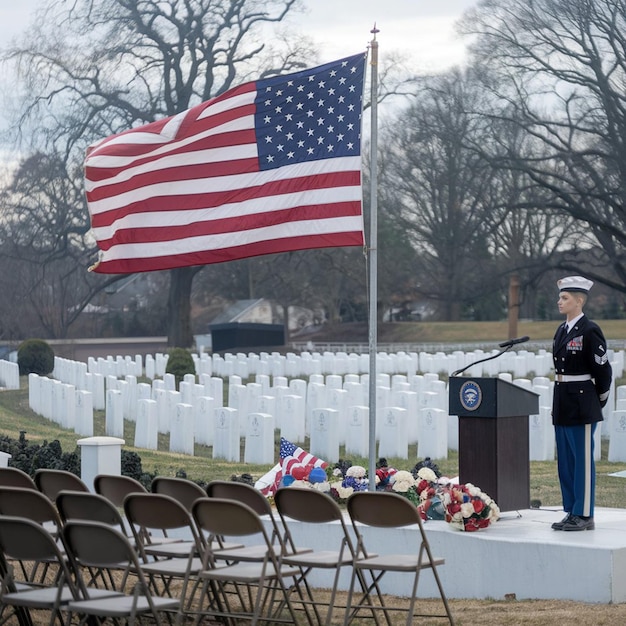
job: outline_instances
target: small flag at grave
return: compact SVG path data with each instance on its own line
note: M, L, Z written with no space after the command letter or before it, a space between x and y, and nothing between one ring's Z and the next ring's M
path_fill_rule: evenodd
M306 468L319 467L323 468L327 467L327 463L281 436L280 449L279 454L281 459L273 468L256 482L255 487L265 495L273 495L278 489L284 476L291 475L295 477L299 474Z

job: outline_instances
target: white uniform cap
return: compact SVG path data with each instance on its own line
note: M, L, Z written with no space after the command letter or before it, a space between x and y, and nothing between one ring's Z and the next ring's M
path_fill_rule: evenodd
M560 291L579 292L588 293L594 283L592 281L580 276L569 276L556 281Z

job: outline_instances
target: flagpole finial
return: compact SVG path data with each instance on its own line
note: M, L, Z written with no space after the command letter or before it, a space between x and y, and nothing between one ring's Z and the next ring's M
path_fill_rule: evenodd
M375 22L373 27L370 32L372 33L374 37L373 36L374 41L376 38L376 34L381 31L376 27L376 22Z

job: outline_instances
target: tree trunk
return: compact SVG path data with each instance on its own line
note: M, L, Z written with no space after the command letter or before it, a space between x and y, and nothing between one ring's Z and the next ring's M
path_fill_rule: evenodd
M170 273L170 283L168 303L168 347L192 348L193 344L193 337L191 329L191 291L192 283L195 272L193 267L174 268Z

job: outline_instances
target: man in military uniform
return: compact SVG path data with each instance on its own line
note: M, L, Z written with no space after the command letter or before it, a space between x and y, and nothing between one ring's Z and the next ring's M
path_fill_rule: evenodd
M560 313L566 315L566 321L557 330L554 338L553 353L555 373L552 418L555 429L557 453L557 464L565 518L551 526L554 530L565 531L593 530L595 526L593 517L595 490L594 434L598 422L603 420L602 410L608 399L612 377L612 370L607 353L606 342L600 327L585 316L582 310L593 282L581 276L569 276L558 281L559 292L558 307Z

